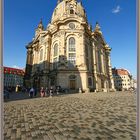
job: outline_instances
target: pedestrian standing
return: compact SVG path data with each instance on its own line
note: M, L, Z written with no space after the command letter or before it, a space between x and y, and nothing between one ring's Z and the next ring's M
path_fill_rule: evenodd
M57 86L56 89L56 94L58 95L60 90L60 86Z
M50 90L50 97L52 97L53 93L53 87L51 85Z
M46 87L46 97L48 94L48 87Z
M45 91L43 87L41 87L40 93L41 97L45 97Z
M31 98L33 98L34 90L34 88L32 87L29 92L30 99Z

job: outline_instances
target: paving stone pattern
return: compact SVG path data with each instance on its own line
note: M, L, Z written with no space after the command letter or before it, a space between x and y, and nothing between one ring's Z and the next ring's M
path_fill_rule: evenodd
M132 93L98 93L80 94L76 94L60 96L49 98L49 97L29 99L17 101L10 101L4 103L4 122L5 120L4 129L4 139L7 140L136 140L136 95Z

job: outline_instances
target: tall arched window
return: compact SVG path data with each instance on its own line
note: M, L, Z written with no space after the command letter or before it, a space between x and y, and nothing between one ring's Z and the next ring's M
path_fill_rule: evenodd
M100 73L102 72L102 68L101 57L101 52L102 51L98 50L98 69Z
M75 44L75 38L73 37L72 36L69 40L68 52L69 66L70 67L74 67L76 63L76 53L75 50L76 52L75 46L76 42Z
M73 51L71 52L75 51L75 40L72 36L69 40L69 51Z
M55 44L54 47L54 56L55 58L58 54L58 44Z
M58 56L58 45L57 42L54 46L53 51L53 69L57 69Z

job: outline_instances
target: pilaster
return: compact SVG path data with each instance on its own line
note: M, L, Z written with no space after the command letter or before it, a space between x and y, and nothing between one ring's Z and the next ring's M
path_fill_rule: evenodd
M94 77L95 87L95 91L98 91L98 87L97 76L97 64L96 59L97 61L96 56L96 49L94 43L93 45L93 69Z
M108 69L110 82L110 89L111 91L115 91L114 82L112 72L112 68L111 63L110 52L111 50L107 45L106 50L108 61Z

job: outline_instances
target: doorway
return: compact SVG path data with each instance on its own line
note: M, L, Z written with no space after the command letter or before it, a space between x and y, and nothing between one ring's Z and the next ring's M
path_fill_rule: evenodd
M74 75L70 75L69 78L69 84L70 90L75 90L76 88L76 76Z
M76 88L76 81L74 80L70 80L70 88L71 90L75 90Z

